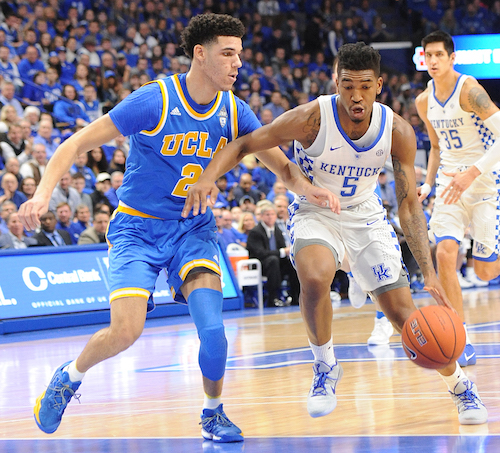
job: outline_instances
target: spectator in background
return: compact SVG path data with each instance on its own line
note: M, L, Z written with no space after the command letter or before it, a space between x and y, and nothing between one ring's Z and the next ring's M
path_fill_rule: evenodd
M17 212L13 212L6 218L6 222L8 229L8 233L0 235L0 249L21 249L37 245L36 239L28 237L24 234L24 229L23 225L20 220Z
M31 177L27 177L22 180L20 186L21 192L25 195L28 200L32 198L34 194L37 187L37 185L35 179Z
M39 124L38 131L33 140L34 145L36 144L40 144L44 145L47 159L50 159L54 153L61 142L60 138L53 138L53 134L54 130L52 121L49 119L42 119ZM63 101L57 101L60 102L65 102Z
M95 186L96 188L94 192L90 195L91 197L95 212L95 208L98 204L103 203L109 207L111 213L114 209L105 194L111 187L111 178L109 173L104 172L97 174Z
M113 155L111 161L109 162L109 166L107 172L111 174L112 173L116 171L120 172L125 173L126 167L126 155L124 151L120 149L116 149L113 153Z
M109 165L106 156L101 147L97 147L92 150L88 153L88 161L87 165L93 172L95 176L102 172L107 172Z
M41 112L39 108L35 106L27 106L24 111L24 115L23 116L24 120L19 121L23 130L22 134L24 139L26 140L35 136L38 130L40 118L41 116ZM22 121L26 121L30 131L23 129L27 125Z
M106 212L99 211L94 215L94 219L93 226L87 228L81 233L78 241L78 245L105 243L106 239L105 235L109 222L110 217Z
M19 62L18 67L19 73L21 77L28 80L33 81L35 74L40 71L45 71L45 67L43 62L39 58L39 53L37 48L33 45L30 45L26 48L25 57Z
M14 106L10 105L4 105L0 111L0 133L8 133L9 128L12 124L16 124L20 119Z
M56 186L52 194L49 204L49 210L56 211L56 210L60 203L67 203L70 208L71 217L76 210L76 206L80 203L81 198L78 192L71 185L72 180L70 172L68 170L61 178L59 182Z
M21 126L18 122L14 124L10 125L8 132L0 141L0 146L1 154L5 164L10 158L17 158L20 164L27 162L31 155L31 144L23 139Z
M73 243L70 234L66 231L62 229L56 229L57 221L55 214L51 211L49 211L40 217L41 228L40 232L36 233L33 237L37 242L38 246L58 246L72 245Z
M33 146L31 159L25 163L21 165L20 170L21 175L25 178L31 177L35 179L36 184L38 185L45 171L46 166L48 162L46 154L46 147L41 143L35 143Z
M85 178L81 173L77 172L72 175L72 187L76 189L80 195L81 201L79 205L83 204L87 206L91 213L93 209L93 205L92 200L89 194L84 192L86 182Z
M76 173L80 173L85 179L85 186L83 192L87 194L91 194L95 188L95 182L96 178L91 168L87 167L88 161L88 157L89 153L82 153L76 157L75 162L70 171L72 174Z
M241 239L241 245L245 247L247 246L248 236L249 232L256 226L256 221L253 213L249 212L242 212L241 216L240 216L237 229L241 236L240 241Z
M73 38L69 38L67 42L67 47L61 46L57 47L55 51L57 52L58 60L54 67L58 70L61 85L70 84L74 81L76 71L76 67L74 63L77 59L71 60L72 56L72 52L70 50L70 44L72 41L76 46L76 40ZM49 61L50 66L53 66Z
M78 101L76 89L73 85L67 84L63 88L63 96L68 99L62 99L55 102L53 111L53 115L58 122L64 123L63 127L73 128L76 126L86 126L91 121L85 112L82 104Z
M240 199L245 196L248 196L252 201L255 205L262 197L260 192L253 188L252 189L253 183L252 176L248 173L243 173L240 177L238 185L233 189L234 201L236 205L240 205Z
M271 123L274 119L274 118L273 114L271 110L267 108L263 108L261 111L261 115L260 120L262 125L266 125Z
M83 104L84 110L91 121L93 121L103 115L101 103L97 99L97 95L96 88L91 84L87 84L84 88L82 104Z
M398 205L394 185L389 182L385 169L382 169L379 174L378 179L378 188L380 192L380 197L382 200L384 207L388 207L393 214L397 214L398 210Z
M281 91L277 90L274 90L271 95L271 99L270 102L265 105L264 105L263 109L268 109L272 112L273 118L273 120L283 113L285 112L285 110L282 105L282 96Z
M74 224L73 219L74 215L69 204L65 201L61 201L57 206L55 210L57 219L57 223L56 228L62 230L66 231L71 237L72 244L76 244L78 240L79 234L78 227ZM76 213L76 207L75 210Z
M112 109L118 102L118 87L116 75L114 71L106 71L103 78L102 83L102 97L103 107L108 111Z
M77 233L79 238L82 232L86 229L92 226L91 212L92 212L86 204L81 204L77 206L74 222L74 227ZM109 217L109 212L108 215Z
M14 202L18 209L22 203L27 200L26 196L18 190L19 184L16 176L11 173L5 173L2 178L0 185L0 204L8 200Z
M15 85L11 82L6 81L4 80L1 86L0 99L0 107L3 107L7 105L10 105L15 108L18 117L21 118L23 115L23 108L21 104L15 97Z
M3 44L0 48L0 74L5 81L12 82L15 86L15 90L19 92L23 88L23 83L19 77L20 76L18 68L16 63L12 59L10 55L10 51L8 47Z
M234 199L232 192L232 187L228 189L227 176L223 175L216 181L216 185L219 190L216 201L216 205L218 202L220 207L228 209Z
M117 208L119 203L119 200L117 195L117 191L122 184L124 175L122 172L117 170L111 173L111 185L110 189L105 192L104 194L109 201L113 209L113 210Z
M274 202L276 196L279 195L285 195L288 200L288 204L292 203L294 199L294 194L286 189L285 185L284 184L281 180L276 180L271 190L267 195L267 197L266 197L269 201Z
M45 71L38 71L33 78L33 85L26 83L24 86L22 97L23 103L28 105L41 106L43 105L44 93L44 88L47 80Z
M276 224L277 216L275 207L271 202L267 202L261 205L261 221L248 233L247 246L250 258L258 258L262 265L262 274L267 277L267 286L268 294L266 306L284 306L287 302L280 300L280 291L281 283L287 275L293 304L298 304L299 288L299 284L296 272L293 268L289 258L290 252L290 248L286 246L285 240L279 228Z
M7 234L9 230L7 224L6 220L9 215L13 212L17 212L17 207L14 202L8 200L1 203L0 204L0 236L3 234Z
M16 178L18 182L19 186L21 185L23 178L21 174L20 173L20 167L18 159L15 157L10 157L5 164L5 168L0 173L0 181L6 173L10 173L14 175Z
M76 71L71 83L75 88L78 96L78 100L82 100L84 96L84 87L92 83L90 77L90 71L88 67L80 62L76 67Z

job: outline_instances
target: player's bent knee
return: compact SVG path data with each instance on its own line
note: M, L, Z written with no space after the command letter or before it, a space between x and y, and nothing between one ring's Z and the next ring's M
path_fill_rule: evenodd
M225 370L227 354L227 340L224 331L223 325L217 325L213 326L207 327L199 331L199 337L201 342L199 356L199 363L203 376L213 381L218 381L223 377Z

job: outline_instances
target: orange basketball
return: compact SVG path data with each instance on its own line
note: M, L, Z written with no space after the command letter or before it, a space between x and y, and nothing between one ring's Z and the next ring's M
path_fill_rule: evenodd
M414 363L425 368L438 369L456 361L465 348L466 338L463 324L458 315L446 307L431 304L413 312L404 324L402 331L402 344L406 354Z

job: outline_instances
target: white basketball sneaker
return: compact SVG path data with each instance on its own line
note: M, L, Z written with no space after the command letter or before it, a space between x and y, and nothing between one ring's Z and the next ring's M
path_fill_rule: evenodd
M450 390L451 397L458 409L459 417L459 422L464 425L476 425L486 423L488 418L487 410L480 398L476 385L468 379L463 379L457 384L452 393Z
M471 267L467 267L466 270L466 279L476 287L485 287L489 285L489 283L490 282L481 280L475 273L473 268Z
M460 271L457 271L457 276L459 283L459 284L462 289L468 289L474 287L474 284L465 278Z
M379 318L375 318L375 323L374 328L367 342L370 345L382 345L389 344L390 338L394 333L394 329L390 321L385 317Z
M349 300L352 306L357 309L361 308L365 304L368 294L364 291L363 291L350 272L347 274L349 283L348 290L348 294Z
M337 398L335 392L337 383L343 377L343 370L339 362L332 366L322 361L315 361L313 365L314 376L310 390L308 395L307 406L308 411L311 417L315 418L327 415L333 411L337 404Z

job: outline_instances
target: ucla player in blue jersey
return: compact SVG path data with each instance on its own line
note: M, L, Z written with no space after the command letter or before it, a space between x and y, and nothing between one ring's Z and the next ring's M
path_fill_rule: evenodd
M212 182L248 154L294 140L296 160L305 175L316 185L330 189L339 199L340 209L331 210L311 204L302 197L297 197L289 209L291 216L289 223L293 257L301 286L300 305L314 359L313 378L308 397L307 408L312 417L324 416L334 410L337 404L336 387L343 374L342 368L335 357L332 340L332 307L329 295L331 282L344 257L348 255L351 271L362 289L371 293L395 328L401 331L405 321L415 309L396 234L387 219L381 200L374 192L378 176L387 158L392 157L401 225L409 246L424 275L426 288L439 304L449 306L444 290L437 278L430 253L426 220L417 197L414 166L416 141L412 127L388 107L374 101L381 91L380 56L377 51L363 43L343 45L338 54L338 95L321 96L316 100L285 113L271 123L229 144L225 150L213 160L197 183L190 190L183 215L191 210L204 212L207 193L214 199L217 191ZM480 399L476 387L467 377L456 362L439 370L458 409L460 424L481 424L487 421L487 411Z
M21 206L20 213L26 228L33 229L40 224L40 216L47 211L51 193L62 174L70 168L77 155L98 147L121 134L130 136L130 151L123 183L118 191L119 205L108 229L111 318L110 326L98 332L91 338L78 358L59 367L46 391L37 399L34 411L36 423L43 432L52 433L58 428L65 408L80 385L85 373L94 365L130 347L142 333L150 299L159 271L165 267L168 271L168 281L176 301L186 301L200 338L199 364L202 372L205 397L202 415L202 436L217 442L243 441L242 431L228 419L223 410L221 396L227 353L227 346L222 317L223 302L214 217L210 210L201 216L182 218L181 214L188 189L196 181L215 154L224 152L223 148L229 142L261 126L247 105L235 97L231 91L241 65L239 55L242 49L243 23L227 15L206 14L193 18L183 33L183 48L192 61L190 72L149 83L134 92L107 114L96 120L63 143L52 157L33 200ZM294 191L306 195L311 202L324 205L335 202L333 195L327 190L314 187L282 153L263 161L275 170L284 173L285 180Z
M434 234L437 244L436 256L439 275L448 296L457 312L464 322L463 298L456 270L459 247L469 226L474 245L472 252L475 274L486 282L500 275L499 240L500 221L498 217L500 206L500 112L483 87L472 77L454 71L455 54L453 41L450 35L442 31L434 31L422 40L428 72L432 79L427 88L416 100L417 113L426 124L431 143L431 147L425 183L419 188L420 200L424 200L429 194L432 187L436 182L437 195L430 223L430 231ZM461 366L474 365L476 361L475 351L467 333L465 350L458 360Z

